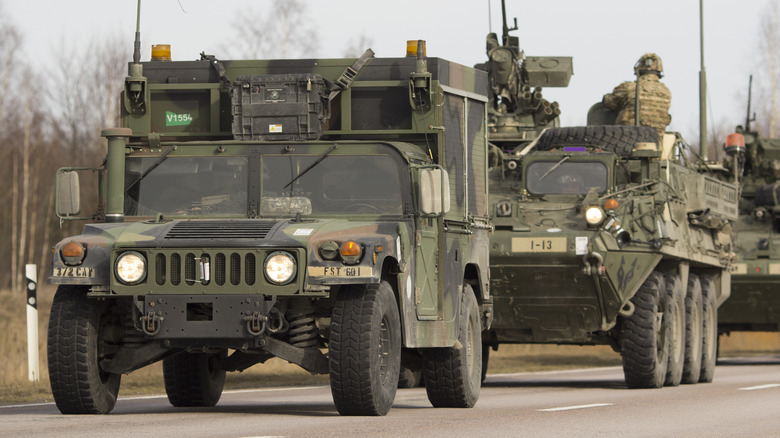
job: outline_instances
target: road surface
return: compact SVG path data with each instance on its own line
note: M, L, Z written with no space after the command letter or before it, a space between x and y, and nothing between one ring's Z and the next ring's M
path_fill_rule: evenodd
M587 437L646 436L703 437L778 437L780 431L780 355L720 360L713 383L648 390L628 390L619 367L536 373L488 375L478 403L474 409L435 409L430 406L423 388L399 390L393 408L386 417L340 417L335 409L328 386L272 388L252 390L226 391L215 409L172 408L165 396L120 398L111 414L102 416L83 416L61 415L52 403L0 407L0 437L56 436L61 437L106 436L115 437L250 437L273 436L307 437L517 437L566 436Z

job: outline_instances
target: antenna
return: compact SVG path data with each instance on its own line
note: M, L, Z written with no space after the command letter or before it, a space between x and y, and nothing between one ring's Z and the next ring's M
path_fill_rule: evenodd
M137 5L137 21L135 35L134 46L133 59L133 63L137 64L140 63L140 53L141 49L140 32L140 20L141 0L138 0Z
M748 98L747 105L747 109L745 127L744 131L747 133L750 132L750 122L756 119L754 116L751 120L751 111L752 89L752 81L753 77L752 74L749 77Z

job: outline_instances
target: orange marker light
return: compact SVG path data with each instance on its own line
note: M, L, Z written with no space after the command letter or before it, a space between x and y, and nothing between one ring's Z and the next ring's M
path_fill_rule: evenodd
M604 203L604 208L607 210L615 210L618 208L619 204L615 199L609 199Z
M342 257L356 256L360 256L361 252L360 245L353 241L347 241L342 245L340 249L340 253Z
M79 258L83 255L84 249L79 243L72 241L63 246L61 250L63 257L68 257Z

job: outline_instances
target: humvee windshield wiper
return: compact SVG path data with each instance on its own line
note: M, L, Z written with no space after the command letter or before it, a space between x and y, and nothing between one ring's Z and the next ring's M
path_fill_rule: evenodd
M127 194L131 188L139 182L160 165L177 146L173 145L168 148L158 159L157 161L152 164L149 168L142 173L139 177L126 187L125 194Z
M331 147L322 154L308 167L302 171L282 188L287 188L318 164L325 159L330 152L337 148L338 145L334 143Z
M564 157L547 171L546 173L539 178L539 181L543 180L546 177L555 170L562 165L563 162L570 158L570 156L568 155Z

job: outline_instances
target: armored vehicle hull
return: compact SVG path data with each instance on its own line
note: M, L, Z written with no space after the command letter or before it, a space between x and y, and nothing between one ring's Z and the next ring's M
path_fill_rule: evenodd
M504 165L491 172L491 202L496 230L491 239L491 280L496 319L483 342L495 348L504 343L609 344L622 355L627 383L631 387L656 387L711 380L715 361L717 308L729 295L730 281L731 223L736 220L737 187L704 175L678 162L672 149L680 138L670 135L663 150L654 143L631 143L657 135L648 128L607 126L550 129L529 147L504 156Z

